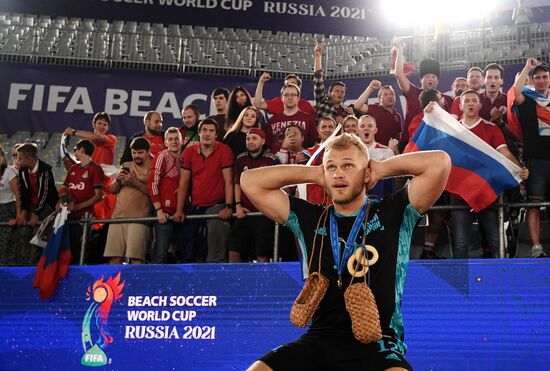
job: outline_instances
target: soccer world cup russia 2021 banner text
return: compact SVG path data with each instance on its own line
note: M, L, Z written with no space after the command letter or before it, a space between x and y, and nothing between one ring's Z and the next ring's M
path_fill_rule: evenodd
M0 2L0 11L6 12L36 14L48 14L52 16L60 16L173 24L198 25L225 28L240 28L264 30L329 34L342 35L379 36L385 31L390 32L390 24L379 16L379 3L372 0L271 1L249 0L81 0L77 1L69 0L23 0Z

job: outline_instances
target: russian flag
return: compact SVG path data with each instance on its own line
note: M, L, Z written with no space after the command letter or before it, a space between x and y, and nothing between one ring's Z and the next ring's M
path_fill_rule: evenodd
M523 141L523 133L519 119L519 109L515 102L515 90L513 85L507 92L507 113L508 129L519 141Z
M406 147L404 152L410 152L430 150L442 150L448 153L452 162L452 169L446 186L446 190L463 198L472 208L475 212L479 212L493 203L500 194L509 189L516 187L521 181L520 168L458 122L448 113L440 107L436 105L431 113L426 113L414 136Z
M69 233L69 229L67 221L68 213L67 207L63 206L61 212L57 214L51 234L39 260L33 286L39 289L40 297L45 300L51 297L55 294L59 280L66 276L71 259L71 254Z

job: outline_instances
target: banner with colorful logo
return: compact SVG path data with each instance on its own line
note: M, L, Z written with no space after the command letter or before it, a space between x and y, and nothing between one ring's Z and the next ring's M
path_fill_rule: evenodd
M298 338L305 330L292 327L289 318L290 307L302 287L299 263L264 264L134 265L72 267L53 298L44 303L32 285L36 267L0 267L0 370L89 370L95 367L106 370L243 370L274 347ZM427 262L410 261L402 305L405 324L405 341L408 345L407 358L414 368L420 370L471 369L488 370L542 370L547 368L550 357L550 326L547 319L550 308L550 263L542 260L501 259L497 260L478 259L467 261Z

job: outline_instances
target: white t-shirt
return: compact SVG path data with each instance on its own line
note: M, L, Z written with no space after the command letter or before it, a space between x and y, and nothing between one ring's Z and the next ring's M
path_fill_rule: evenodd
M377 161L382 161L386 159L395 155L393 151L388 147L381 144L377 142L375 142L370 145L367 145L368 150L371 158Z
M15 201L15 195L12 190L10 184L11 180L17 176L16 170L9 166L5 169L4 173L0 179L0 203L2 204L11 202Z

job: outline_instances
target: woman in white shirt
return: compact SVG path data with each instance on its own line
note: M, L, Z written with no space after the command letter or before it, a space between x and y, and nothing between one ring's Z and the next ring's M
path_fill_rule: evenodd
M16 236L14 227L16 223L16 217L20 211L19 192L18 176L15 169L9 165L4 150L0 145L0 222L9 222L9 226L0 226L0 265L12 265L16 263L17 259L17 249Z

